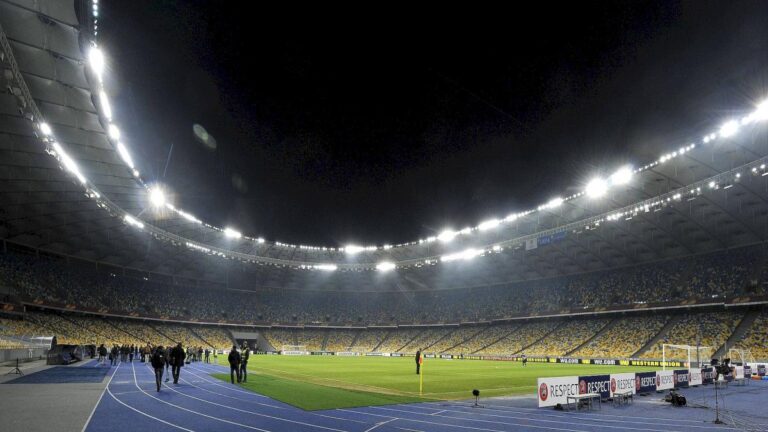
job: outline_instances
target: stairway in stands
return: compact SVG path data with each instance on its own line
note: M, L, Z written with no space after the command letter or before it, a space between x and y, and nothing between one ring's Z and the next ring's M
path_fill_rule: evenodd
M460 346L477 337L481 334L488 330L489 326L485 325L487 326L482 326L480 330L474 333L468 337L456 344L443 351L443 353L448 353Z
M525 352L526 350L549 337L561 328L567 324L567 321L562 321L556 325L548 332L547 332L541 337L537 339L533 342L523 347L511 355L514 355Z
M637 358L643 353L648 350L656 344L662 337L666 335L671 328L684 316L681 315L673 315L670 319L653 338L652 338L630 357Z
M522 326L514 326L507 332L502 335L502 336L483 346L479 349L470 353L473 354L485 350L485 349L494 345L508 337L508 336L512 334L512 332L517 331Z
M621 318L616 318L611 320L598 331L593 335L573 349L564 354L567 356L571 356L579 350L584 347L597 338L613 327Z
M738 342L742 339L744 335L750 328L759 315L759 311L748 311L741 321L736 327L731 335L724 344L723 346L719 347L717 351L713 355L714 358L728 357L728 349L736 347L737 348Z

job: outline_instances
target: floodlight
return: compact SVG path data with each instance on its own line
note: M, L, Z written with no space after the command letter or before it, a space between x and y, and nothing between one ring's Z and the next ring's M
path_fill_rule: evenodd
M120 136L120 132L118 128L113 124L109 124L108 127L108 134L110 138L116 141L119 140Z
M484 231L495 228L495 227L500 226L499 225L501 221L497 219L492 219L483 222L478 225L478 229L481 231Z
M257 242L261 244L263 244L265 241L265 239L260 237L258 239L257 237Z
M39 125L40 130L44 135L49 136L52 134L52 130L50 126L46 123L45 122L41 122Z
M242 237L241 233L231 228L227 227L223 230L223 231L226 237L231 238L235 238L237 239Z
M519 216L518 214L514 213L509 215L503 220L506 222L512 222L516 220Z
M355 254L361 252L365 250L365 248L360 246L354 245L348 245L344 247L344 251L347 253L351 254Z
M456 231L448 230L444 230L444 231L440 233L436 238L442 242L450 242L455 238L458 233Z
M470 234L472 230L470 227L466 227L460 231L460 233L466 235L466 234Z
M739 124L736 120L731 120L722 125L719 131L720 136L724 138L730 137L734 135L738 132L739 128Z
M312 267L316 269L324 271L333 271L337 270L337 266L333 264L319 264L321 265L316 265Z
M123 161L132 169L134 168L134 164L132 159L130 155L125 147L122 143L123 142L118 142L117 145L117 150ZM138 177L138 173L134 169L134 174L137 178Z
M394 270L396 267L395 263L389 262L381 262L376 265L376 269L383 272Z
M105 117L109 120L113 119L112 118L112 113L108 98L106 93L102 90L99 95L101 107Z
M89 51L89 63L93 71L100 80L104 69L104 58L103 54L99 48L95 47L91 47Z
M149 191L149 200L152 206L156 208L160 208L164 206L166 202L165 194L162 189L158 186L153 186Z
M619 169L610 177L610 181L612 185L624 185L630 182L633 174L632 168L629 166L624 166Z
M607 192L608 186L607 182L600 178L595 178L588 183L585 190L587 195L591 198L598 198L603 196Z

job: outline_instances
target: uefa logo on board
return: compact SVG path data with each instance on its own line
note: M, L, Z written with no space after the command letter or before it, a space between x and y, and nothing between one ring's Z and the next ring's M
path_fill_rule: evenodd
M540 400L542 401L546 401L548 397L548 387L546 383L542 383L539 388L539 392Z

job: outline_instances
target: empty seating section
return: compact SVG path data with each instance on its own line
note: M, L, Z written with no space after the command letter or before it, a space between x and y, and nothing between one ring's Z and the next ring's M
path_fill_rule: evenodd
M562 325L551 334L530 347L525 349L525 354L531 356L562 356L566 355L600 331L610 321L606 319L572 319Z
M595 358L628 358L638 351L660 331L668 320L669 316L650 316L622 318L610 324L608 329L574 353L574 357Z

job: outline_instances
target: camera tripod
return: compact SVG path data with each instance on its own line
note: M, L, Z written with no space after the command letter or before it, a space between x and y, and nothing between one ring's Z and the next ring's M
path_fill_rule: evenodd
M16 365L15 368L10 371L5 375L8 375L13 374L24 375L24 374L19 367L19 360L17 357L16 361Z

